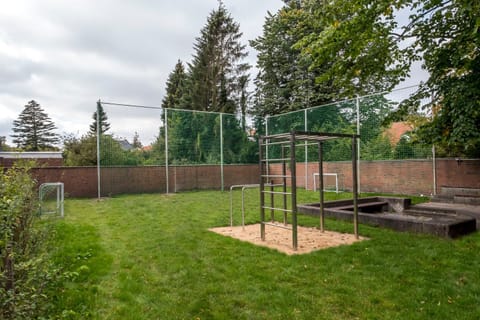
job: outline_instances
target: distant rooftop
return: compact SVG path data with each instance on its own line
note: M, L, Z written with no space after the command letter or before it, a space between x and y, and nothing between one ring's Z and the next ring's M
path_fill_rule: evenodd
M61 159L62 157L62 152L45 151L37 152L9 152L11 151L6 152L0 151L0 158L13 159Z

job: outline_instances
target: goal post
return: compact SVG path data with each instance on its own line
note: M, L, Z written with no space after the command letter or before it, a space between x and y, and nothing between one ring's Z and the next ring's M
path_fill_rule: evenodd
M64 217L64 184L60 182L55 182L51 183L44 183L39 186L39 192L40 214L58 214L62 217Z
M324 191L334 191L339 194L339 180L338 178L339 174L337 173L323 173L323 178L327 177L327 181L324 180ZM313 173L313 186L314 191L317 191L317 181L320 177L320 173Z

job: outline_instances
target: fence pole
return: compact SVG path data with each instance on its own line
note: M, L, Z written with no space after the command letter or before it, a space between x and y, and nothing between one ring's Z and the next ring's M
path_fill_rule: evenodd
M269 139L266 139L265 153L266 165L266 175L269 175L269 161L268 163L269 155L269 150L268 143ZM269 116L268 114L265 119L265 136L269 136L268 128L268 124Z
M169 174L168 151L168 116L167 114L168 110L166 107L164 110L164 116L165 136L165 163L166 177L165 175L166 181L166 192L168 195L169 191Z
M305 160L304 164L305 176L304 180L305 184L305 190L308 190L308 142L306 141L303 143L305 144L304 148L305 154ZM305 109L304 112L304 126L305 132L308 132L307 113L307 109Z
M433 175L433 195L435 196L437 193L437 189L436 172L436 152L435 145L432 145L432 157Z
M357 193L361 193L360 171L360 145L361 139L362 138L358 138L356 142L357 142L357 156L355 160L358 163L357 168ZM356 104L357 124L357 135L360 137L360 101L358 95L356 98Z
M100 139L101 135L100 130L100 114L101 102L100 98L97 102L96 124L97 132L97 139L96 143L97 155L97 196L100 201L101 195L101 183L100 158Z
M357 239L359 238L358 227L358 179L358 168L356 160L357 156L356 154L357 150L357 137L353 136L352 139L352 181L354 212L354 230L355 238Z
M223 193L224 189L224 161L223 142L223 114L220 114L220 152L221 152L220 157L221 165L220 164L221 173L220 171L221 177L221 190Z

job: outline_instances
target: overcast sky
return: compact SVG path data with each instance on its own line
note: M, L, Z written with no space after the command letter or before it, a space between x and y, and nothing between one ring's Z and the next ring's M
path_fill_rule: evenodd
M191 60L193 45L210 12L218 7L218 0L184 0L174 1L126 0L72 0L68 1L48 0L17 0L4 2L0 11L0 136L7 136L7 141L11 142L12 124L29 100L37 100L57 126L59 134L72 133L78 136L86 133L98 100L123 103L160 106L165 90L165 82L178 59L186 62ZM135 131L139 132L141 141L145 143L151 142L160 124L158 111L105 107L113 133L131 140ZM274 13L284 4L281 0L223 0L226 8L240 25L244 44L260 35L267 11ZM248 45L249 55L247 61L254 67L257 55ZM134 125L126 130L127 123Z
M79 135L86 133L98 99L133 104L160 105L165 91L165 83L177 60L190 61L193 53L193 45L210 12L218 7L218 0L181 0L177 1L123 0L77 0L69 1L47 0L17 0L4 2L0 11L0 137L12 135L12 123L19 115L27 102L33 99L39 103L58 127L58 133L73 133ZM240 24L244 44L261 35L263 22L268 10L274 14L282 5L281 0L224 0L224 4L236 22ZM151 117L156 115L140 110L121 110L134 120L135 115ZM118 109L105 108L114 128ZM248 63L255 65L256 55L248 45L249 54ZM152 124L139 118L139 128ZM121 130L117 128L117 134L122 135Z

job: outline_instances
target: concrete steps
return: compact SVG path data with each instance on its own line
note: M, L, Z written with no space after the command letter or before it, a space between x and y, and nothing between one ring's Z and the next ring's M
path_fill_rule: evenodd
M480 205L480 189L474 188L466 188L446 187L442 187L439 195L434 196L431 200L432 202L449 203L455 203L471 205Z

